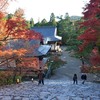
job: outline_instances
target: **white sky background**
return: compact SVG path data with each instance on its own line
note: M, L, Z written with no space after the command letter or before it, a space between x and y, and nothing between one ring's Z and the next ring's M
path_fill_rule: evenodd
M26 15L24 15L27 20L30 20L30 18L33 18L35 22L37 22L39 18L40 21L45 18L48 22L49 21L51 13L54 13L55 15L56 16L65 15L65 13L68 13L70 17L71 16L73 15L82 16L83 8L85 5L85 4L89 2L89 0L17 0L12 2L11 2L7 10L9 13L13 13L17 10L16 9L20 8L24 9L24 14Z

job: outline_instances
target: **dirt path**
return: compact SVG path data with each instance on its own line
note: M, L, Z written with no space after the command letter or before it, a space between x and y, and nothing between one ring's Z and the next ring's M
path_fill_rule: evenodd
M63 66L57 69L55 75L51 78L56 79L62 79L66 80L67 79L72 80L73 75L76 73L78 75L78 79L81 80L80 76L81 77L80 67L81 65L81 60L70 56L70 54L68 51L67 52L65 47L61 47L63 48L63 51L61 57L64 61L68 61L66 62L68 63ZM91 77L90 79L91 75L89 74L87 74L88 78L88 81L91 81Z

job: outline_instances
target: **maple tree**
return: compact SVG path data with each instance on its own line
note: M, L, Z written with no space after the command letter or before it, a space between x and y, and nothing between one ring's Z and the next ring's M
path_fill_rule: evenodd
M10 58L11 60L11 56L14 60L14 56L22 56L28 51L24 48L17 49L13 49L10 45L10 42L13 41L18 41L19 39L23 39L27 41L28 40L33 40L31 39L40 40L40 42L42 38L40 33L34 32L36 31L30 30L28 29L27 26L26 20L22 17L23 15L23 11L22 9L18 9L12 17L8 18L6 18L6 13L5 13L3 8L6 8L8 4L8 2L7 2L8 0L0 0L0 57L3 58L7 58L4 60L8 60Z
M24 56L26 53L33 52L33 51L35 47L34 45L34 47L26 46L26 48L19 46L21 47L17 49L12 47L12 42L14 47L14 43L18 42L19 40L23 40L28 42L32 40L40 40L41 42L42 38L41 34L29 29L28 28L26 20L23 17L24 12L23 10L19 8L15 13L16 14L7 17L6 9L9 3L8 4L8 0L1 0L0 1L0 67L3 66L3 68L6 66L10 68L11 73L13 73L13 82L15 81L17 73L18 73L17 70L21 68L20 67L18 68L17 64L22 64L21 66L23 67L23 65L26 66L26 65L29 66L31 64L32 60L29 61L31 62L25 63L23 59L20 63L20 58ZM12 66L15 64L12 64L13 60L15 61L16 66ZM7 70L6 75L8 78L9 76L9 74ZM3 76L5 73L4 71ZM13 1L11 0L9 0L9 1ZM33 66L35 63L33 64L32 62ZM29 59L31 59L30 57Z
M78 39L83 41L83 44L80 46L79 47L80 52L84 51L90 44L92 47L90 51L92 52L90 52L91 60L90 58L92 65L100 65L100 0L90 0L89 5L88 3L84 9L83 15L84 22L81 23L81 28L85 28L85 29L84 33L79 36Z

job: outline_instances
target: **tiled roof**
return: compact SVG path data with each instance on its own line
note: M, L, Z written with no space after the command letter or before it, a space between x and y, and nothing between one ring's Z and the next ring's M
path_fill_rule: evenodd
M57 28L53 26L44 26L40 27L33 27L32 30L33 30L40 33L40 35L41 33L44 39L44 41L57 41L61 39L57 37L59 37L60 36L56 37L57 32Z
M54 36L55 30L56 27L50 26L44 26L40 27L34 27L31 29L42 34L44 36L42 37Z
M33 52L26 55L29 56L39 56L46 55L50 49L52 47L49 45L42 45L37 48L35 48Z
M27 41L23 40L20 40L16 41L11 41L10 44L5 48L10 49L8 48L17 49L15 50L23 48L28 49L33 51L31 53L27 53L26 56L39 56L47 54L47 53L51 47L52 46L46 45L40 45L40 41L38 40L33 40Z
M16 41L10 41L10 42L6 47L8 50L9 48L16 49L25 48L30 47L34 47L36 45L40 45L40 41L38 40L32 40L28 41L21 39L20 39Z

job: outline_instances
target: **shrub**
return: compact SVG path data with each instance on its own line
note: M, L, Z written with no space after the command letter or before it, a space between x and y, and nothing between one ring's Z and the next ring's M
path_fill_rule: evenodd
M6 85L14 83L13 82L13 75L12 71L0 71L0 85Z

